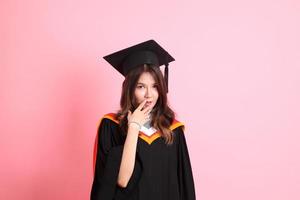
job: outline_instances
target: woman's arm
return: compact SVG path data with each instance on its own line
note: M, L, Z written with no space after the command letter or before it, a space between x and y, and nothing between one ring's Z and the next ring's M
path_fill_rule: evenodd
M151 112L151 108L149 106L148 108L144 108L145 102L146 104L146 98L135 110L134 112L128 111L128 115L127 118L129 123L128 124L128 129L126 139L124 145L120 167L118 178L117 182L119 186L125 188L127 185L130 179L134 169L136 154L136 150L139 131L142 125L148 120L149 120L149 113Z
M130 123L128 129L128 131L124 146L121 163L117 182L119 186L125 188L127 185L133 172L135 162L136 154L136 150L138 137L139 129L137 125L132 123Z

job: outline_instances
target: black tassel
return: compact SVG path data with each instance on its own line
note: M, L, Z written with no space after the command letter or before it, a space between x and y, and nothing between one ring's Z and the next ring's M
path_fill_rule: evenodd
M169 63L165 64L165 68L164 77L166 84L166 93L168 93L168 70L169 72L168 67L169 64L167 64Z

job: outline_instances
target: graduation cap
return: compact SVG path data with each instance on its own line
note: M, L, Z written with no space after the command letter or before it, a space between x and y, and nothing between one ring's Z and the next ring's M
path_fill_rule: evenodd
M124 49L103 57L110 64L125 77L131 70L136 68L144 64L148 64L160 67L161 65L165 65L164 77L166 84L168 93L168 68L169 62L176 60L154 40L149 40L138 44Z

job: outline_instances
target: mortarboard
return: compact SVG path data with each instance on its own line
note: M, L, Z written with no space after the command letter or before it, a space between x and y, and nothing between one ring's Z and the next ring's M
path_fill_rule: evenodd
M143 42L116 52L103 57L110 64L118 71L124 76L125 76L133 69L141 65L145 64L149 64L154 65L158 67L162 65L166 65L165 66L164 78L166 83L168 93L168 67L169 63L175 60L168 52L161 47L158 43L153 40L150 40Z

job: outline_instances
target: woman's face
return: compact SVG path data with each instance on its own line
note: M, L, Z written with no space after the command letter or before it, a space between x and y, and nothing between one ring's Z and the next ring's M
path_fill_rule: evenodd
M134 93L135 98L138 105L137 106L141 103L146 99L147 101L144 107L144 108L150 106L151 108L152 109L155 105L157 101L159 96L157 88L157 84L152 76L149 72L145 72L141 74L137 83Z

